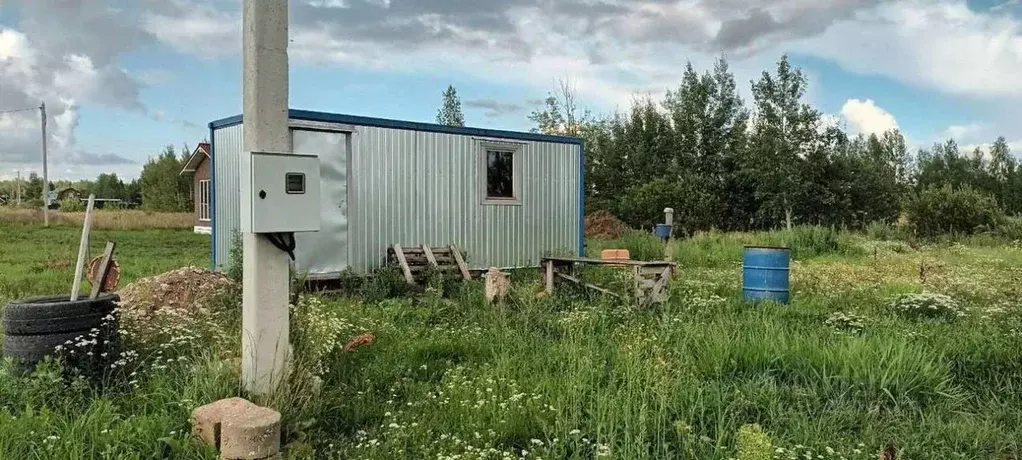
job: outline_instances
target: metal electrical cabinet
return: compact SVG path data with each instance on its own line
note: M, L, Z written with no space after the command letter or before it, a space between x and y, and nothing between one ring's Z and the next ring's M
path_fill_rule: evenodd
M320 230L320 163L317 155L258 152L241 155L240 161L241 228L242 232L263 233L294 232L315 232Z

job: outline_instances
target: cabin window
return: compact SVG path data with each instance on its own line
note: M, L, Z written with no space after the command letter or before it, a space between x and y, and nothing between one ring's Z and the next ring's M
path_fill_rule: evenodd
M482 149L482 163L483 203L497 205L520 205L519 173L521 158L520 145L512 144L485 143Z
M197 196L198 206L198 219L201 221L210 221L210 180L198 180Z
M510 151L494 150L487 150L487 199L514 199L514 152Z

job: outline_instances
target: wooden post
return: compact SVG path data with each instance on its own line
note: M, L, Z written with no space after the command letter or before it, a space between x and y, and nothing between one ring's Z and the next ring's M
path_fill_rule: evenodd
M544 262L545 264L545 292L552 295L554 288L554 270L553 261L548 260Z
M464 280L471 280L472 277L470 273L463 257L457 247L452 245L450 248L453 257L458 265Z
M409 284L416 285L415 280L411 272L402 247L397 244L393 244L392 248L399 263L401 267L404 276L406 280Z
M642 274L641 267L637 266L633 266L632 269L633 273L634 291L634 297L637 302L641 305L642 304L643 290L642 284L644 280Z
M670 232L667 237L664 256L666 261L672 261L673 257L673 230L674 210L671 208L665 208L665 224L668 225Z
M91 229L91 217L95 202L95 194L90 194L85 215L75 270L75 272L70 299L72 301L78 300L81 283L82 273L89 241L89 233Z
M89 298L92 299L96 299L104 287L115 247L115 243L111 241L108 241L99 268L97 275L97 278L94 283Z

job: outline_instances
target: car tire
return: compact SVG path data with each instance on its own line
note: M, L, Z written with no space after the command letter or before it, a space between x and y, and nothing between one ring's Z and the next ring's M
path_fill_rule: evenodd
M9 321L16 325L19 321L38 320L48 321L49 320L84 317L90 315L97 315L104 316L110 313L116 308L119 298L118 294L108 293L99 296L95 299L86 298L73 301L69 300L69 296L59 296L37 297L13 301L7 304L3 311L2 318L5 323Z

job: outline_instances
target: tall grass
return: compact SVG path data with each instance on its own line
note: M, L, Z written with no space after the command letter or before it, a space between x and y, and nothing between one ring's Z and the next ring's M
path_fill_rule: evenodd
M513 275L512 293L502 305L486 304L480 281L400 296L382 286L354 290L351 296L319 297L302 295L291 310L296 360L290 388L267 403L283 412L285 458L419 459L423 458L722 459L766 453L784 458L873 459L891 442L898 446L899 458L1016 458L1022 433L1022 313L1014 299L1018 283L1009 267L1022 263L1022 252L1006 247L933 247L861 257L861 236L812 228L754 234L707 233L676 243L675 255L681 263L666 303L642 310L606 297L588 298L565 288L545 297L535 271ZM213 340L206 327L237 338L237 297L213 309L219 313L186 328L195 339L179 339L168 346L185 359L138 378L137 387L111 391L88 388L45 371L26 379L0 374L0 458L217 458L186 435L188 411L220 397L245 394L237 385L238 340ZM787 245L796 255L793 302L788 306L742 304L736 267L744 245ZM900 315L891 300L917 290L951 295L969 308L966 317L929 318ZM662 244L647 235L633 234L619 240L591 242L590 249L625 246L644 259L662 256ZM855 314L863 326L851 332L833 328L826 320L837 312ZM351 352L343 350L346 340L371 331L376 341ZM921 256L933 267L924 282L917 273ZM159 341L148 341L143 349L161 349Z
M750 233L701 232L691 238L676 240L672 257L681 263L702 266L724 266L741 260L742 249L746 246L769 246L790 248L794 259L805 259L829 255L834 256L859 256L865 254L857 235L827 227L806 226L785 230ZM633 260L663 260L665 252L665 242L649 232L634 231L620 238L608 240L590 240L588 247L589 257L600 257L600 250L612 248L628 249Z
M191 229L194 225L194 213L160 213L135 210L115 210L97 209L93 216L92 228L101 229L130 230L135 229ZM43 216L41 210L0 207L0 225L23 224L43 225ZM68 213L52 210L49 217L51 226L81 226L84 220L85 212L76 212Z

